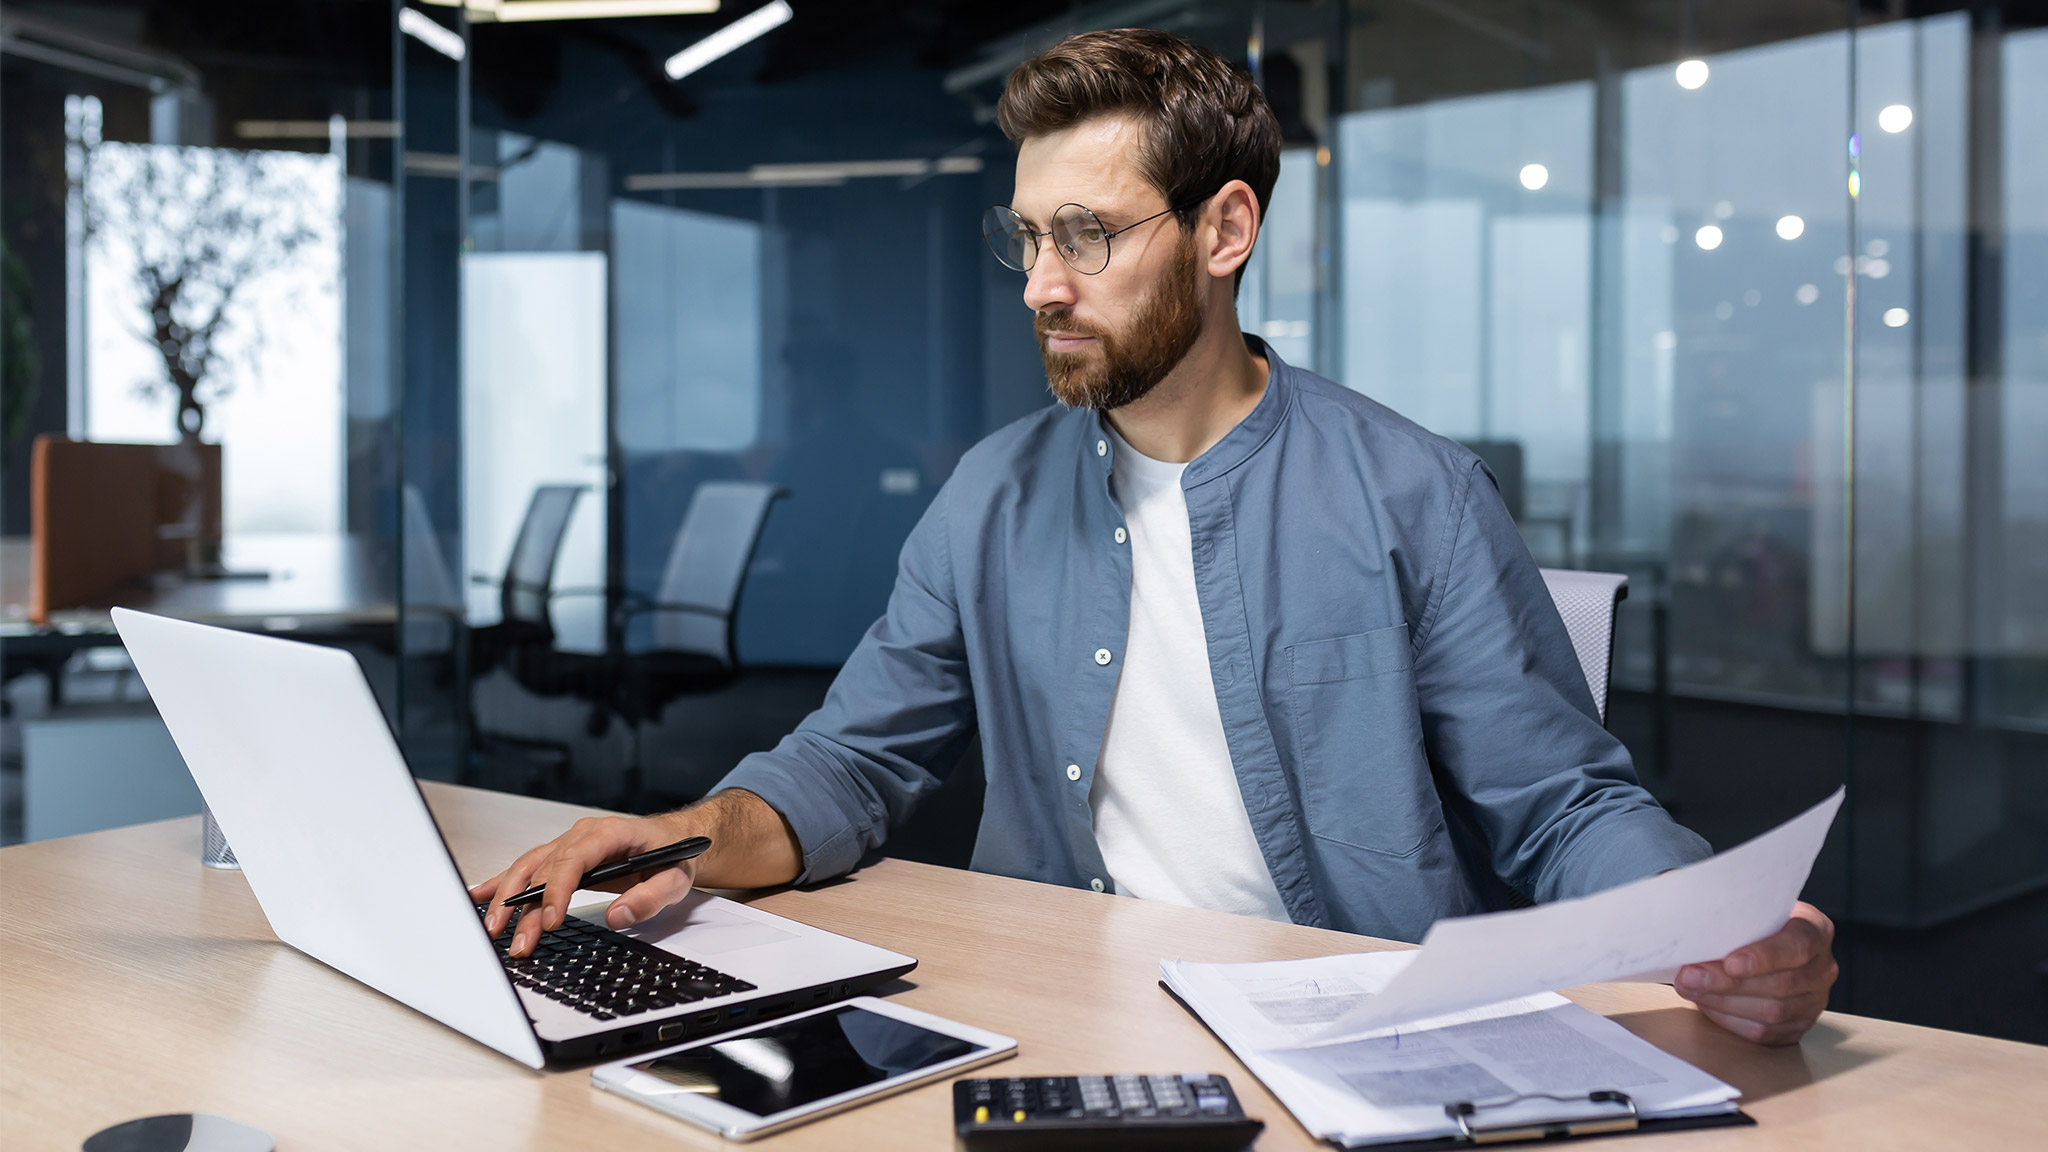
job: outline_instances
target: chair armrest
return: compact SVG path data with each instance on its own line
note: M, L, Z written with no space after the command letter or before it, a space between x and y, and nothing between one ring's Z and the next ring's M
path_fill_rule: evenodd
M617 590L599 586L573 586L561 588L552 588L549 592L550 598L556 598L578 596L603 596Z
M726 612L704 605L679 602L659 602L643 600L621 606L621 615L626 616L651 612L685 612L722 619L728 616Z

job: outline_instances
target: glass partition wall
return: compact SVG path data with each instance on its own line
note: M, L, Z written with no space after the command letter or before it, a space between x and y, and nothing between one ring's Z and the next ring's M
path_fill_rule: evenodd
M1726 848L1848 783L1851 803L1807 894L1843 925L1841 1005L2014 1035L2048 1036L2043 990L2048 756L2040 725L2043 462L2015 446L2039 441L2041 269L2025 255L2039 242L2040 39L2011 6L1983 5L1915 16L1836 5L1520 6L1512 19L1465 4L1350 5L1329 214L1339 377L1488 458L1539 562L1627 572L1610 718L1649 784L1680 819ZM1923 975L1967 962L1984 982L1977 993L1943 999ZM1995 958L1961 943L2008 937L2014 942Z
M1840 4L1180 0L1147 5L1050 3L979 15L948 5L794 5L792 18L676 80L663 69L673 55L765 5L735 2L702 16L504 24L446 5L417 9L462 43L460 60L408 46L407 482L444 549L467 636L457 662L413 661L422 739L474 783L650 808L690 798L801 719L888 598L899 544L969 444L1048 401L1018 281L980 250L978 212L1008 197L1013 150L990 122L1007 69L1068 31L1142 21L1196 38L1253 71L1275 105L1287 137L1282 174L1239 300L1240 321L1288 359L1376 398L1486 458L1539 563L1626 572L1609 717L1653 792L1719 848L1736 844L1848 783L1852 801L1807 892L1842 925L1840 1006L2008 1035L2048 1038L2038 963L2048 959L2048 662L2048 472L2030 446L2048 431L2048 291L2043 282L2044 35L2014 4L1932 10ZM758 536L727 544L738 592L686 643L671 611L700 499L750 485L770 493ZM974 755L891 850L964 864L979 813ZM728 654L737 674L675 675L679 651ZM1966 963L1985 994L1943 994L1943 965Z
M1240 321L1286 358L1376 398L1484 457L1539 563L1626 572L1609 719L1652 791L1718 847L1733 846L1847 783L1852 799L1807 893L1841 925L1839 1008L2048 1041L2048 525L2048 57L2037 7L1713 0L1630 6L1577 0L1148 0L1144 3L704 3L696 13L523 20L505 3L301 0L244 27L202 5L137 3L80 31L55 4L9 4L4 69L6 534L27 533L27 442L36 431L174 441L173 398L139 389L149 348L113 348L116 270L76 225L93 181L166 147L219 146L299 189L257 198L307 213L267 355L205 414L202 437L226 440L229 529L341 538L378 573L391 614L334 637L362 654L420 776L646 810L692 798L803 718L887 600L902 539L975 440L1049 402L1018 278L984 252L979 213L1009 198L1014 152L991 120L1008 69L1069 31L1142 22L1191 36L1251 71L1283 123L1283 170L1239 296ZM964 865L979 821L980 758L973 752L889 850ZM4 778L20 779L22 732L49 677L46 634L9 619ZM155 82L50 64L83 36L148 48ZM757 33L720 54L685 51L742 22Z
M396 315L399 175L391 13L384 4L273 3L254 19L246 5L205 0L85 4L8 2L0 22L0 498L0 844L196 813L201 800L108 621L108 603L156 608L349 648L394 716L398 697L395 586L398 568ZM37 474L38 441L81 465ZM154 486L119 481L149 460Z

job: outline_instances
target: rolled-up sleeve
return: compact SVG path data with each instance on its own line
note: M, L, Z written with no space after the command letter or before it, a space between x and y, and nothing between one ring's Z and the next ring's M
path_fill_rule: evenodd
M1462 797L1486 838L1496 873L1539 902L1581 895L1701 859L1712 851L1700 837L1677 824L1639 784L1627 751L1602 725L1576 655L1544 582L1482 465L1473 464L1462 480L1416 655L1417 687L1432 770Z
M803 868L797 883L827 879L852 870L949 773L975 729L972 690L950 559L949 514L952 485L943 486L901 549L896 582L884 616L870 629L838 674L822 706L771 750L744 758L713 790L744 789L758 795L789 821L803 852Z

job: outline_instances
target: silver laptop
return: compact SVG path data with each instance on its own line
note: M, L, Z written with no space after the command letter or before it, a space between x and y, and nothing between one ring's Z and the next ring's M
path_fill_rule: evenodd
M534 957L509 961L490 937L355 658L344 651L114 609L114 621L140 674L278 938L324 963L531 1067L610 1056L724 1030L853 995L915 967L914 959L700 892L623 934L602 926L600 905L576 905L563 929L546 934Z

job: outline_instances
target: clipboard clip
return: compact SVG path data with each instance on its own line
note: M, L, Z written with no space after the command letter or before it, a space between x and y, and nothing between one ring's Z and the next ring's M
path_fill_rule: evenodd
M1444 1111L1458 1124L1460 1138L1471 1145L1583 1136L1636 1130L1640 1118L1636 1104L1627 1094L1616 1090L1596 1090L1582 1095L1560 1095L1545 1093L1528 1093L1482 1101L1460 1101L1445 1104ZM1620 1106L1626 1111L1488 1126L1473 1124L1472 1117L1481 1110L1502 1108L1526 1101L1543 1099L1565 1103L1582 1102Z

